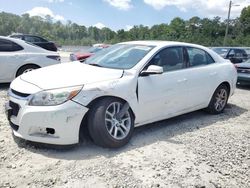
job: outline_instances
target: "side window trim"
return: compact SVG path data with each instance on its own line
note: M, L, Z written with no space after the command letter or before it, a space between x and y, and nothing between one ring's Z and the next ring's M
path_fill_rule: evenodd
M212 64L217 62L214 60L214 59L207 51L200 48L189 46L185 46L185 47L187 54L187 62L188 60L187 64L187 68L194 68L198 67L211 65ZM200 50L204 52L207 57L208 56L213 62L213 63L206 64L202 64L198 66L191 66L190 61L190 59L188 53L188 48L191 48ZM207 59L207 58L206 56L206 61Z
M145 71L145 68L149 66L149 64L155 56L156 56L162 51L169 48L182 48L182 52L183 60L184 65L185 65L183 69L174 70L170 71L163 72L163 74L166 73L176 71L182 70L188 68L187 61L185 57L184 50L185 46L181 46L180 45L176 46L172 46L164 47L161 48L152 55L150 59L146 62L144 66L140 69L139 74L140 76L140 74L144 69Z
M185 68L189 68L190 64L189 63L189 59L188 52L186 46L183 46L183 54L185 66Z
M9 50L6 50L6 49L2 51L1 49L0 52L15 52L23 50L24 48L18 44L10 40L6 39L0 39L1 42L5 42L10 44L11 45L9 49L7 48ZM18 47L14 49L13 49L15 45L15 47Z

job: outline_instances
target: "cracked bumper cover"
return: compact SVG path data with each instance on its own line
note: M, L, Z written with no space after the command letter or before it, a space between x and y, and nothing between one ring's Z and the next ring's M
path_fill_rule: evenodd
M17 116L11 115L11 109L7 109L8 105L6 105L7 114L9 118L10 124L18 125L18 131L12 128L14 135L23 139L35 142L50 144L61 145L68 145L75 144L79 142L79 132L81 123L84 116L89 109L75 102L70 100L60 105L54 106L31 106L27 105L27 101L14 98L10 96L10 101L14 102L20 106L20 109ZM47 132L46 128L54 129L56 133L52 134Z

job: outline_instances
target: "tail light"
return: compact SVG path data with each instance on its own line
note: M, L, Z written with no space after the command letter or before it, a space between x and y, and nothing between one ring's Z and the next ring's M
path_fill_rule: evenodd
M51 56L47 56L47 58L52 59L57 61L61 61L61 57L59 56L53 55L49 55Z

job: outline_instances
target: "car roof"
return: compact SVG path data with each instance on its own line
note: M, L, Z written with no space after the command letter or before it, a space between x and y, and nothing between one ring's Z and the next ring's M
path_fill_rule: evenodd
M27 43L22 40L15 38L8 37L4 36L0 36L0 39L3 39L12 41L18 43L25 44Z
M205 47L200 45L189 43L182 42L170 41L159 41L155 40L149 41L151 40L148 40L144 41L135 41L123 42L119 44L133 44L142 45L155 46L159 47L170 46L179 46L177 45L184 46L189 46L201 48L207 48Z
M27 34L18 33L15 33L10 35L11 36L29 36L38 37L43 38L37 35Z
M211 49L229 49L227 50L232 49L239 49L244 50L248 48L249 47L211 47Z
M16 43L29 50L33 50L32 49L37 52L46 53L51 53L51 54L54 52L50 51L49 51L38 46L36 46L32 44L27 43L27 42L20 39L3 36L0 36L0 39L3 39L11 41Z

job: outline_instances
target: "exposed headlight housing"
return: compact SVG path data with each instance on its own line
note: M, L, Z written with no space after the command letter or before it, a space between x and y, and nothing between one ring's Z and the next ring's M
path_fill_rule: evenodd
M39 92L33 95L30 100L29 103L30 106L52 106L61 104L71 99L77 95L80 91L82 88L82 86L77 86L77 87L59 88L61 89L46 90Z

